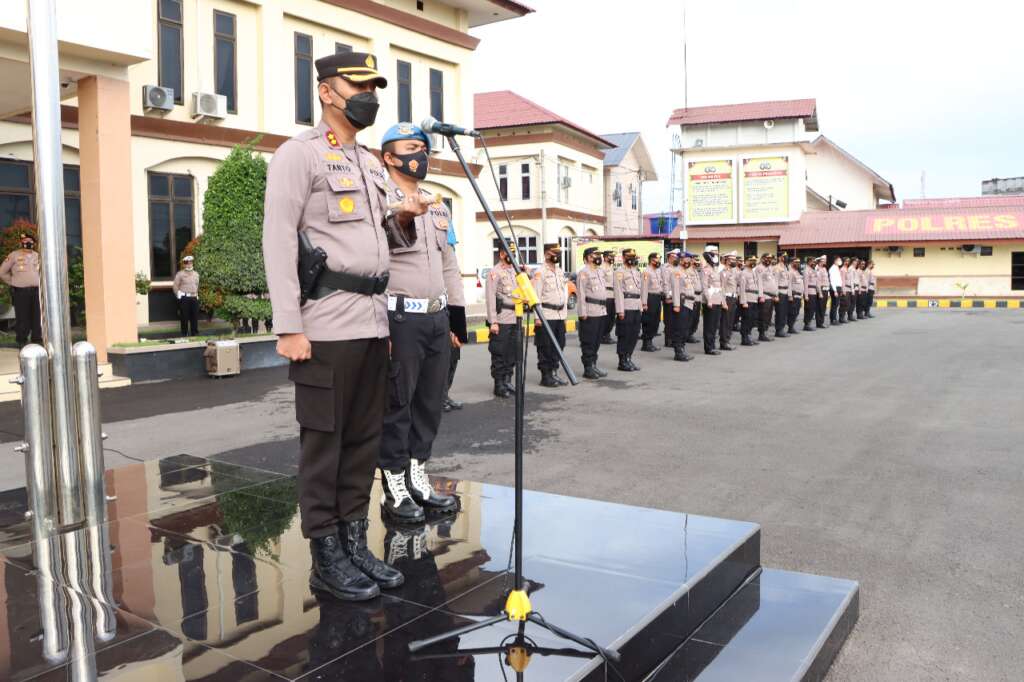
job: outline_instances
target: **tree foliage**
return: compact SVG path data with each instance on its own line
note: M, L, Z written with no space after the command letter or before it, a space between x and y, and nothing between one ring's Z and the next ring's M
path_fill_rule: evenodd
M241 318L269 319L271 314L262 251L262 226L267 167L266 161L254 148L255 140L235 147L210 178L204 197L203 235L186 246L185 253L195 255L195 269L200 273L200 304L220 317L235 323Z

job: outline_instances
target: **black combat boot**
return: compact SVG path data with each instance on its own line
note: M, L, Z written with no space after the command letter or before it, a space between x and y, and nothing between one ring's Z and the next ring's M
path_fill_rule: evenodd
M494 387L493 394L497 397L502 398L506 398L510 396L512 392L509 389L504 382L502 378L496 378L494 381Z
M515 386L512 381L513 374L510 372L504 375L503 379L503 383L509 395L513 395L515 392Z
M381 468L381 480L383 491L381 502L382 512L386 518L399 523L408 523L412 524L421 523L425 520L424 510L411 495L406 484L406 475L404 471L393 472Z
M766 332L759 331L758 342L770 342L774 340L768 336Z
M674 345L674 355L673 360L683 362L689 361L690 357L686 354L681 344Z
M552 377L558 385L560 387L569 385L569 382L565 379L563 379L559 373L557 366L551 373Z
M609 345L617 343L610 334L604 334L599 342L603 345Z
M407 489L415 502L427 512L435 513L455 513L458 509L458 499L454 496L436 492L430 482L426 472L424 463L416 459L411 459L409 466L405 473Z
M632 370L628 362L626 354L622 354L618 354L619 362L617 368L618 371L623 371L628 372L632 371Z
M608 376L608 372L599 367L595 362L593 366L594 370L600 378L604 378Z
M559 387L560 385L554 378L552 370L546 369L548 370L541 370L541 377L540 386L545 387Z
M339 529L339 538L343 541L345 549L354 565L383 589L392 589L401 586L405 581L404 575L398 570L374 556L367 546L367 531L369 523L368 518L351 521L343 521Z
M786 338L788 337L788 333L784 330L780 331L776 331L775 338Z
M790 325L788 328L788 334L792 335L796 335L800 333L800 332L796 330L794 325Z
M315 591L326 592L341 600L350 601L365 601L380 596L380 589L376 583L354 564L346 552L341 541L337 535L330 535L325 537L310 539L310 548L312 559L312 566L310 578L310 587Z
M741 337L741 346L754 346L754 343L748 335L746 335Z
M584 375L583 373L584 378L596 380L602 378L602 375L597 372L594 364L585 364Z
M685 341L686 343L695 344L701 343L701 340L697 339L697 337L693 334L691 334Z
M724 343L720 343L720 350L725 351L731 351L735 350L735 347L730 344L731 343L726 342Z
M804 324L803 327L803 331L807 332L811 331L815 331L814 327L813 329L809 324Z
M642 344L641 351L644 352L656 352L658 349L658 347L654 345L652 339L645 339Z
M627 361L631 368L631 371L640 371L641 368L633 362L632 357L632 353L627 354Z

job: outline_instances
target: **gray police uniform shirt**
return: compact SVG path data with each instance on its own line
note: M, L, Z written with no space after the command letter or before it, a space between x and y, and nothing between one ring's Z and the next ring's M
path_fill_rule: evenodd
M640 310L642 305L641 295L642 279L640 271L636 268L624 267L616 272L613 287L616 314L621 314L627 311ZM643 303L647 303L644 298Z
M172 283L172 290L176 297L179 293L188 296L197 296L198 294L200 277L197 271L182 269L177 272Z
M662 277L663 268L654 268L647 265L642 274L642 286L641 295L643 305L647 305L647 296L653 294L661 297L665 289Z
M661 267L661 278L663 286L663 294L665 302L673 303L673 290L675 275L680 269L678 265L671 265L667 264ZM676 307L674 303L672 307Z
M448 209L441 201L430 204L426 215L415 217L416 239L412 246L390 249L390 274L387 293L414 299L436 299L443 295L447 296L449 305L465 306L461 274L454 247L448 243L448 229L451 219ZM406 195L389 178L387 182L387 203L392 204L402 201ZM429 198L433 197L432 193L421 189L420 194Z
M738 294L738 300L741 305L746 305L757 304L759 298L762 294L759 283L754 270L747 268L739 273Z
M18 248L9 254L0 266L0 278L9 285L16 288L25 288L38 287L40 283L40 257L37 251Z
M703 302L710 306L721 305L725 304L724 285L724 270L720 270L718 266L714 266L706 264L701 268L700 275L704 285L703 298Z
M288 140L274 154L268 169L264 214L263 252L272 307L275 334L304 333L311 341L330 341L388 337L387 296L337 291L301 306L297 266L298 230L305 230L312 245L326 250L328 269L363 276L379 276L388 271L390 259L387 235L382 225L386 209L386 189L383 169L374 155L360 145L333 145L327 140L328 126L322 119L317 126Z
M558 266L545 263L533 275L533 287L541 304L544 316L549 320L566 320L568 311L567 305L568 299L568 288L567 279L563 270Z
M579 317L599 317L608 315L605 303L605 292L606 288L605 271L601 268L595 268L591 266L585 266L577 273L578 309ZM601 302L592 304L589 299Z
M488 276L485 288L487 318L488 324L514 324L516 320L513 295L517 287L515 279L515 273L512 267L499 264L493 267ZM503 304L499 310L498 302Z
M805 297L816 296L818 292L818 285L819 277L817 269L809 265L805 270L804 277Z

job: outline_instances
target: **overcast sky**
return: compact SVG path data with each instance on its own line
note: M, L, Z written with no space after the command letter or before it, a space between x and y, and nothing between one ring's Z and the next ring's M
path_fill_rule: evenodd
M921 196L921 171L926 171L926 196L979 196L982 179L1024 175L1024 3L1007 0L856 0L686 0L689 106L816 97L820 130L895 185L897 200ZM644 211L668 209L671 131L664 126L672 109L683 106L683 0L524 0L537 11L529 16L472 30L481 39L471 75L475 92L510 89L599 134L640 130L657 167L660 181L644 184Z

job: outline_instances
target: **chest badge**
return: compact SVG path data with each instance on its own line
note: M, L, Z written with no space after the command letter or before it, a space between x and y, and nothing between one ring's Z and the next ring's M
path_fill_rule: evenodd
M340 180L340 185L343 187L349 188L354 186L354 182L351 178L347 177L342 177Z
M352 198L346 197L339 200L339 208L343 213L348 214L352 213L355 208L355 203Z

